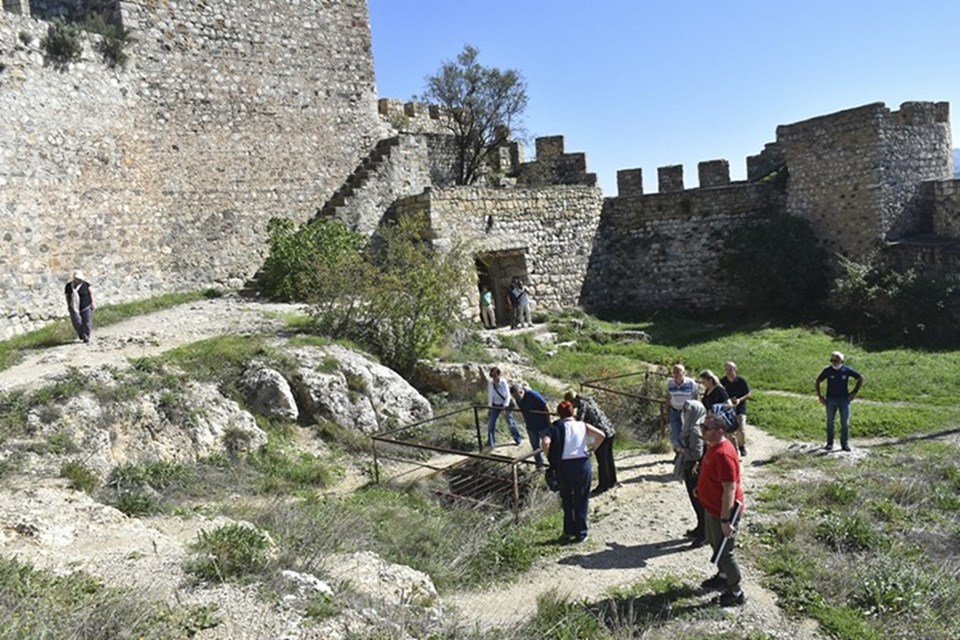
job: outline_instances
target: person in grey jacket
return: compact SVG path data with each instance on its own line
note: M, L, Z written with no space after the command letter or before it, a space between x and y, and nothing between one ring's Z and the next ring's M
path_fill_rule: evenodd
M704 512L703 508L695 494L698 481L699 465L704 452L704 445L701 428L703 422L706 415L706 408L699 400L686 400L682 409L682 424L680 434L680 446L675 449L677 455L675 471L679 477L683 480L697 519L696 526L685 533L686 537L693 538L692 547L700 547L705 543Z

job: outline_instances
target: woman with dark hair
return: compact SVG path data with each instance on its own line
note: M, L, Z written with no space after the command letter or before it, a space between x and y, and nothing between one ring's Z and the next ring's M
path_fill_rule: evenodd
M586 541L588 532L588 508L591 479L591 464L590 459L592 451L602 443L605 437L602 431L592 425L574 419L575 407L568 401L564 400L557 407L558 420L553 423L547 434L542 438L541 445L552 467L558 469L559 488L564 514L564 537L580 542Z

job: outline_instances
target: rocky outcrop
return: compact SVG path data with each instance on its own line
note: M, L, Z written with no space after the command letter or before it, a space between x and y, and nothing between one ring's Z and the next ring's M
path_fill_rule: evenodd
M344 428L364 434L370 434L388 428L432 418L432 408L428 400L397 373L362 354L338 345L296 348L289 353L298 361L291 380L294 394L303 415L318 420L330 420Z
M65 400L62 405L44 405L31 410L27 417L28 431L47 439L57 435L59 441L82 452L85 465L106 473L116 465L149 462L190 462L238 447L253 450L266 443L267 436L256 424L254 417L235 402L224 397L214 384L191 382L175 392L153 391L134 398L119 399L86 391Z

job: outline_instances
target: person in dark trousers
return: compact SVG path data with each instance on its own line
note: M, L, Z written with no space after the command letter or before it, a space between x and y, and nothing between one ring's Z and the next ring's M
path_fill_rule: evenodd
M826 450L833 450L836 413L840 412L841 426L841 446L844 451L850 451L849 441L850 421L850 403L857 395L864 381L864 377L854 369L844 364L844 355L838 351L833 351L830 357L830 365L823 370L817 378L815 387L819 401L826 406L827 417L826 426L827 441L825 446ZM848 381L852 378L856 380L854 391L849 391ZM822 383L825 379L827 383L827 392L825 397L822 391Z
M575 407L565 399L557 407L558 420L554 422L542 440L541 445L552 467L558 469L559 488L563 509L563 537L580 542L586 541L588 534L588 517L591 476L591 449L602 444L604 437L603 432L591 425L574 418Z
M723 588L723 592L714 602L724 607L744 605L746 597L741 588L741 573L734 554L736 538L733 519L736 503L744 504L744 494L742 488L738 453L734 445L726 438L724 433L735 419L733 412L718 404L708 409L702 425L702 435L707 448L700 465L696 496L703 507L706 538L715 554L723 546L717 562L719 573L701 583L704 588Z
M569 389L564 395L564 399L575 406L575 418L597 427L605 434L604 442L595 449L598 482L593 494L599 494L618 486L614 456L613 443L616 432L612 423L599 407L595 400L577 393Z
M510 388L510 392L524 419L530 444L535 451L540 444L541 440L551 425L549 409L543 395L533 389L525 388L518 384L512 384ZM535 456L535 461L538 469L542 468L544 464L542 453L538 452Z
M720 380L727 392L734 407L737 421L736 429L734 433L741 458L747 456L748 452L745 443L745 429L747 422L747 401L751 396L752 392L747 380L738 374L736 364L732 361L727 361L725 365L725 376Z
M73 271L71 280L65 284L65 293L68 310L73 327L79 339L88 344L91 337L93 321L93 312L95 308L94 294L90 283L85 280L82 271L78 269Z
M696 400L687 400L682 410L683 421L680 436L681 447L677 449L677 455L675 472L683 481L696 517L696 526L685 532L685 536L693 539L692 547L696 548L702 546L706 539L703 507L695 494L699 476L699 469L704 450L701 428L706 415L706 410L703 404Z

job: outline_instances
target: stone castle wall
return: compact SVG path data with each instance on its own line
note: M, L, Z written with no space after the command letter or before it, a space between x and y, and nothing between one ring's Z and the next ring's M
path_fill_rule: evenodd
M365 1L220 0L216 4L140 1L120 2L125 27L133 31L130 63L122 70L109 69L94 50L95 35L85 39L83 59L63 69L47 64L39 44L48 23L8 11L0 22L0 207L3 226L0 266L8 275L0 291L0 337L23 331L64 313L62 288L72 268L82 268L95 286L100 304L142 298L156 293L214 286L237 287L255 272L264 259L266 223L274 215L306 220L323 204L382 135L384 127L378 117L367 10Z
M617 315L633 311L661 309L703 309L737 305L737 295L717 273L725 237L735 227L747 221L783 211L786 202L783 192L774 184L740 182L721 187L692 189L644 195L637 194L635 182L623 185L631 195L605 199L596 241L593 246L582 298L588 310L603 314Z
M782 149L789 176L787 211L810 222L829 251L854 256L861 256L875 246L877 241L902 237L930 225L921 200L920 183L926 180L942 179L952 174L952 156L947 104L943 103L904 103L899 111L891 111L881 102L777 128L777 145Z
M578 305L602 206L602 194L598 188L578 186L553 186L541 188L520 188L462 187L447 189L431 189L398 203L397 214L402 215L416 212L427 213L436 236L435 241L440 247L455 247L491 265L491 285L499 315L505 307L506 290L512 275L521 276L527 284L537 308L555 310ZM470 314L478 305L478 291L472 291L464 306Z

